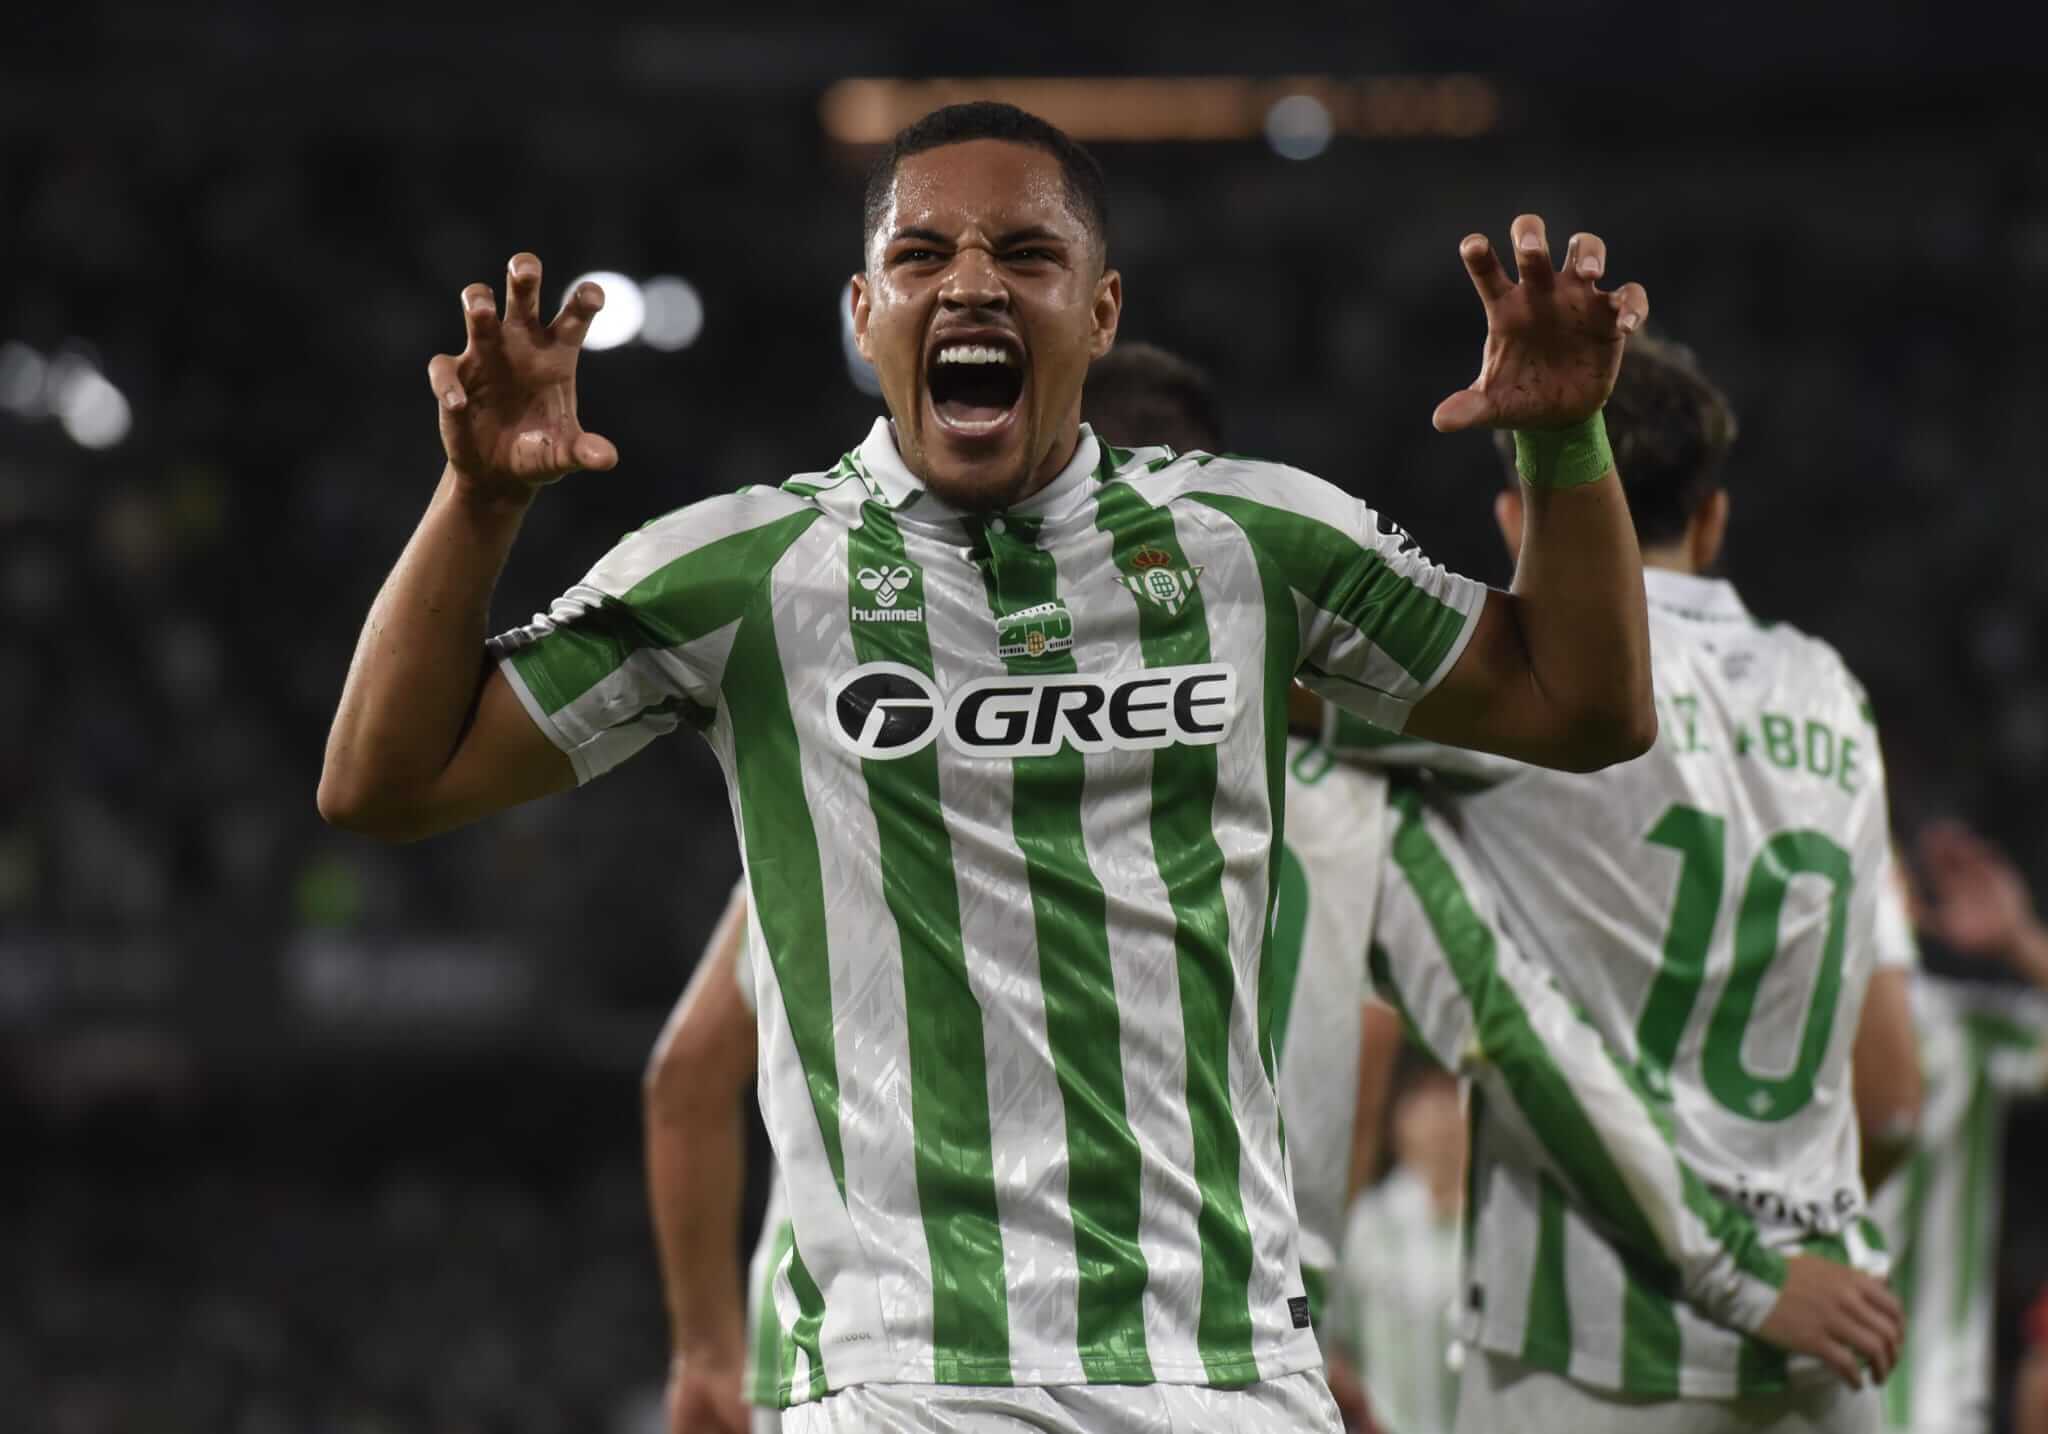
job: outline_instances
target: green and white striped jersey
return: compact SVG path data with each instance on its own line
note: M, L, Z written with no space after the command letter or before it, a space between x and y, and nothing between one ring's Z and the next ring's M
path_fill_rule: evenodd
M2048 1000L2014 992L2010 985L1955 982L1917 975L1913 995L1915 1026L1925 1084L1919 1150L1905 1169L1893 1176L1874 1201L1874 1212L1894 1252L1892 1286L1906 1307L1907 1337L1901 1358L1883 1392L1887 1425L1919 1434L1984 1434L1991 1421L1995 1278L2004 1115L2010 1098L2048 1093Z
M1357 1102L1367 958L1388 846L1387 782L1381 775L1339 763L1319 745L1297 737L1289 742L1286 790L1286 840L1280 857L1269 960L1275 964L1280 1017L1274 1029L1279 1096L1299 1223L1303 1273L1318 1322L1344 1233Z
M1393 728L1463 651L1485 591L1432 565L1360 502L1301 472L1252 460L1102 448L1088 433L1055 481L1003 514L951 511L906 471L886 421L830 471L695 504L629 535L544 616L493 641L508 681L585 780L684 722L704 733L725 769L753 904L763 1110L787 1187L794 1238L782 1272L795 1306L790 1403L865 1381L975 1384L1162 1381L1231 1385L1315 1367L1271 1067L1270 856L1282 822L1287 684L1296 673Z
M1382 1182L1362 1194L1353 1207L1345 1237L1335 1297L1345 1350L1364 1380L1376 1424L1388 1434L1450 1434L1455 1425L1458 1377L1452 1362L1459 1317L1460 1221L1437 1211L1425 1181L1409 1167L1397 1166Z
M1891 864L1882 760L1862 690L1830 647L1787 626L1757 623L1726 582L1654 570L1645 572L1660 739L1645 757L1586 776L1558 773L1354 729L1334 718L1333 745L1382 762L1420 762L1439 769L1439 789L1454 796L1467 847L1499 891L1503 926L1554 975L1665 1106L1679 1153L1716 1192L1748 1209L1776 1249L1815 1246L1881 1269L1867 1221L1847 1066L1874 954L1874 925ZM1826 1372L1703 1319L1616 1247L1552 1182L1499 1155L1498 1132L1476 1127L1470 1334L1486 1347L1591 1384L1651 1396L1764 1393Z

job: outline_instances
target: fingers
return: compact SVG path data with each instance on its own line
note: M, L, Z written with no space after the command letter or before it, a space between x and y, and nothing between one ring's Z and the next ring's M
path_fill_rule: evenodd
M614 468L618 461L618 453L614 444L609 440L595 434L585 432L578 435L571 446L571 455L577 468L583 470L605 471Z
M1441 402L1433 413L1432 424L1439 433L1451 433L1487 425L1494 411L1493 400L1475 388L1467 388L1454 393Z
M459 411L466 405L467 397L459 376L457 355L439 354L430 359L428 367L429 383L438 403L449 412Z
M1519 280L1533 288L1546 289L1555 281L1545 229L1541 216L1525 213L1514 220L1510 229Z
M508 323L539 325L539 296L542 272L541 262L535 255L523 251L514 255L508 263L507 299L504 319Z
M495 295L487 284L475 283L466 287L461 295L467 339L470 347L475 348L495 337L499 327L498 309Z
M1647 320L1649 312L1647 293L1641 284L1632 282L1622 286L1607 297L1611 306L1617 331L1626 336L1639 331Z
M617 465L618 455L615 445L599 435L583 432L567 435L548 429L535 429L520 433L513 443L511 470L523 479L546 480L579 470L609 470Z
M1513 284L1506 274L1485 235L1474 232L1460 241L1459 251L1466 270L1483 302L1489 305L1511 291Z
M581 345L591 320L603 307L605 299L601 286L590 282L580 284L565 299L562 309L550 326L550 335L573 348Z
M1564 269L1568 276L1590 283L1598 280L1604 275L1607 255L1605 243L1599 236L1582 232L1573 235L1569 241Z
M1862 1388L1861 1369L1853 1350L1838 1341L1829 1339L1820 1342L1813 1353L1852 1390Z

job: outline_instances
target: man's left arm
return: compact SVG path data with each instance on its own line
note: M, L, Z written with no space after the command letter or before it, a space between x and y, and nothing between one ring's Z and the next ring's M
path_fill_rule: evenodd
M1642 754L1657 735L1641 559L1630 515L1599 416L1619 370L1625 340L1647 318L1647 296L1636 283L1606 293L1597 288L1608 258L1603 240L1583 232L1570 238L1561 270L1553 269L1542 219L1523 214L1510 229L1519 276L1511 281L1483 234L1467 236L1459 251L1487 313L1488 333L1479 377L1436 409L1434 424L1443 433L1486 427L1514 431L1527 517L1517 568L1510 590L1490 594L1454 667L1416 706L1407 729L1416 735L1566 770L1593 770Z

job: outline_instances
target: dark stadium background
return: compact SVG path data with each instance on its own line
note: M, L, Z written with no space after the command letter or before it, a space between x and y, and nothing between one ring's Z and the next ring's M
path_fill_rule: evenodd
M1283 158L1253 124L1231 138L1098 145L1112 178L1127 333L1190 353L1218 376L1236 448L1296 462L1373 498L1451 563L1504 578L1485 508L1496 474L1486 443L1432 434L1431 405L1470 377L1483 328L1454 244L1527 208L1609 237L1615 273L1649 285L1656 328L1695 346L1742 413L1730 569L1755 607L1831 638L1868 682L1885 730L1901 830L1948 812L1982 825L2040 879L2048 750L2042 396L2048 312L2048 159L2034 52L1952 7L1632 7L1600 0L1390 9L1273 3L1204 16L1172 4L998 13L982 7L687 7L171 6L83 1L8 20L0 55L0 691L0 1427L27 1432L648 1431L666 1348L638 1172L638 1069L738 866L715 764L686 734L588 790L416 848L388 849L322 827L312 801L325 729L364 607L420 512L440 464L423 363L461 338L456 292L526 246L548 263L548 305L582 271L682 276L702 300L702 334L681 350L634 343L586 358L584 416L623 450L618 473L569 479L540 504L499 591L504 625L542 605L627 527L710 492L831 464L876 410L847 380L834 306L857 251L858 152L824 133L820 98L843 76L1249 76L1257 106L1309 92L1355 120L1314 158ZM2048 1276L2048 1111L2016 1119L2001 1270L2006 1355L2019 1302ZM1483 123L1430 111L1430 84L1477 76Z

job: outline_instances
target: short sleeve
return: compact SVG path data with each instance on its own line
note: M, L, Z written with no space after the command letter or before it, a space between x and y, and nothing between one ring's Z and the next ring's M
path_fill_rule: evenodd
M1233 493L1201 495L1229 515L1247 532L1265 565L1283 575L1293 596L1300 627L1299 675L1304 684L1390 732L1401 731L1412 708L1453 668L1470 638L1488 591L1484 585L1453 573L1428 559L1405 530L1330 484L1296 469L1248 464Z
M716 498L679 510L627 536L543 614L490 640L487 649L535 724L570 758L580 783L595 778L684 721L706 726L715 715L724 668L739 621L782 554L818 513L771 488Z
M1912 969L1919 965L1919 951L1910 916L1903 870L1888 849L1885 859L1883 877L1879 888L1874 929L1874 958L1877 969Z

